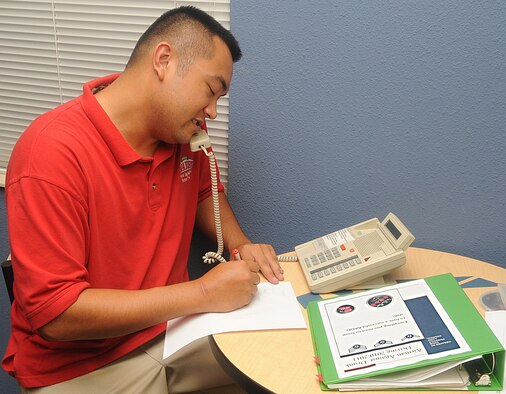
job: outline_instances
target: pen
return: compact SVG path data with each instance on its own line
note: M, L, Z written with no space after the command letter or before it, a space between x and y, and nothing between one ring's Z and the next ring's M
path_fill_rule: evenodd
M239 253L238 249L234 249L233 251L232 249L232 255L235 260L241 260L241 257Z

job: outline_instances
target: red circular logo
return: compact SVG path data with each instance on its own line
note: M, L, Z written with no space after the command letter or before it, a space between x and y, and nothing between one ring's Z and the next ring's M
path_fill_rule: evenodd
M377 307L382 307L387 305L391 303L393 299L392 298L391 296L387 295L379 295L371 298L367 301L368 305L369 305L376 308Z
M354 306L350 305L340 305L336 310L337 313L339 314L343 314L352 312L355 308Z

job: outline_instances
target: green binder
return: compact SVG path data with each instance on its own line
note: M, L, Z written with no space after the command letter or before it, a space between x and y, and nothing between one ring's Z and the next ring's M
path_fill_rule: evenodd
M460 354L455 354L433 359L427 359L413 363L406 363L394 368L362 373L344 378L339 377L336 368L318 304L327 300L312 301L308 304L307 310L320 383L322 390L336 390L335 386L347 382L356 382L366 378L384 377L391 373L412 370L430 366L434 366L449 362L456 362L466 360L475 356L483 356L474 362L483 373L488 372L485 377L490 377L490 385L477 385L472 382L477 379L471 379L468 386L460 389L465 390L496 391L501 390L504 378L505 358L505 350L490 328L451 274L444 274L423 279L440 303L455 326L471 349ZM411 387L407 389L438 390L449 389L447 387ZM373 385L363 390L376 390ZM374 292L378 292L378 288Z

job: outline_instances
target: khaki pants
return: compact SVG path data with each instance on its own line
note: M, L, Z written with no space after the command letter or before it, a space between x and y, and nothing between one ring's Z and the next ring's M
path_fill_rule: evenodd
M168 394L197 392L204 393L237 394L244 393L225 373L217 363L212 353L207 337L193 342L167 359L163 360L163 353L164 333L156 338L121 358L99 369L82 376L50 386L28 389L22 389L22 393L31 394L99 394L103 393Z

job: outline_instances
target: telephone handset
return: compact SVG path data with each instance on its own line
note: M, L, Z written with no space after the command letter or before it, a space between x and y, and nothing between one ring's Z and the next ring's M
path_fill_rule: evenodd
M210 139L206 131L199 129L197 132L192 135L190 142L190 148L191 152L196 152L201 149L211 147L211 144ZM206 154L207 155L207 151L204 151Z
M292 262L299 262L309 287L313 293L323 293L341 290L380 277L405 264L405 251L415 238L399 219L393 213L389 213L382 223L376 218L334 232L295 247L296 256L277 256L279 261ZM204 263L227 262L222 256L223 250L223 239L221 227L218 192L216 162L213 152L206 149L212 147L208 135L204 130L200 130L192 136L190 143L190 151L195 152L202 150L209 159L212 187L213 207L218 247L217 252L207 252L203 257Z

